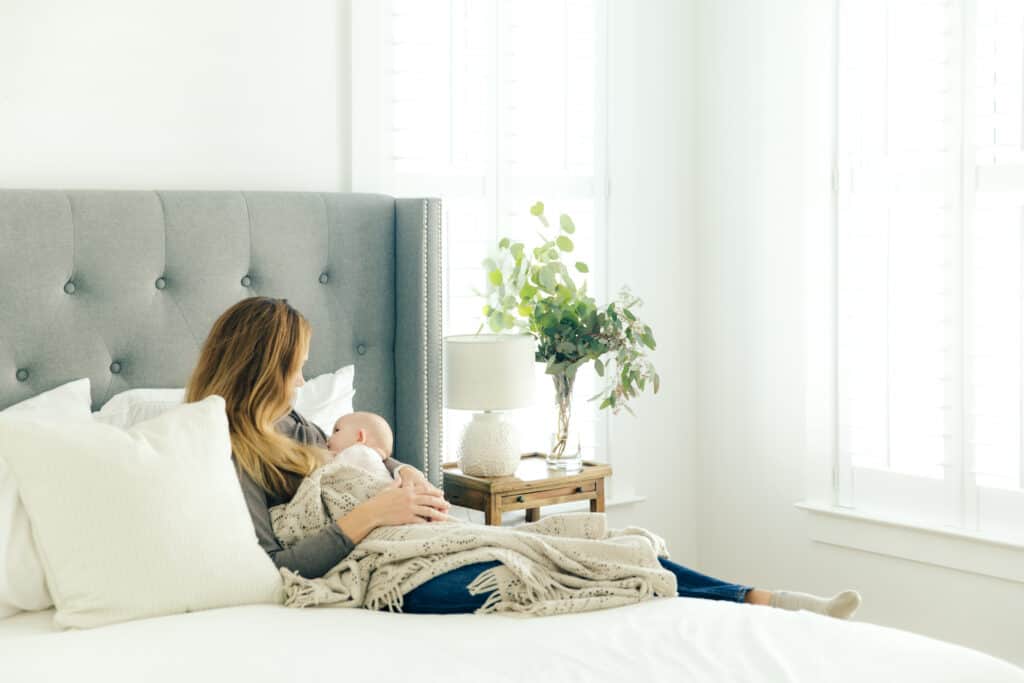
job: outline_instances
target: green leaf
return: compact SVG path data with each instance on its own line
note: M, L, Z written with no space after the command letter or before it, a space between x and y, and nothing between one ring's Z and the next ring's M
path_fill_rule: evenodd
M511 314L505 313L503 315L503 329L510 329L515 325L515 318Z
M660 386L660 377L656 372L653 377L653 385L654 393L657 394L659 390Z
M574 250L574 245L571 239L564 235L562 235L557 238L556 242L559 248L564 252L570 252Z
M636 317L634 315L628 308L624 308L623 313L627 319L631 321L631 322L635 322L636 321Z
M482 312L485 317L490 315L492 311L490 305L484 305L482 309Z
M543 214L544 208L544 204L538 200L534 205L532 205L530 209L530 213L535 216L539 216Z
M511 245L510 251L514 258L518 261L522 259L524 255L524 245L521 243L515 243Z
M506 295L502 300L501 304L504 309L508 309L513 308L517 306L517 302L515 297L511 295Z
M492 332L498 333L503 329L503 313L499 311L493 311L488 318L488 324Z
M503 282L503 278L502 273L496 269L489 272L488 277L490 283L496 286L500 286Z
M575 226L572 220L569 216L565 214L560 214L560 226L563 231L569 234L573 234L575 231Z
M604 368L605 370L604 363L599 359L595 359L595 369L598 375L602 377L604 376Z
M517 310L520 316L526 317L530 317L533 311L533 307L526 303L524 303L519 305Z
M511 242L510 242L509 238L505 237L506 238L502 238L499 242L499 248L502 249L506 249L510 246Z
M532 299L537 292L537 288L529 284L525 284L520 291L520 298L525 300Z
M575 266L577 270L581 273L589 273L589 269L587 265L583 262L576 262Z
M546 265L541 268L539 275L540 283L545 290L552 292L554 292L556 287L555 274L554 268L549 265Z
M497 269L497 265L494 259L488 257L482 261L482 265L487 271L491 271Z

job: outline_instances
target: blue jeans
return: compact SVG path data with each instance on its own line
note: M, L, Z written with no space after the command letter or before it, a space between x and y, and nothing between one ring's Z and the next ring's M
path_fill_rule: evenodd
M438 614L471 613L483 605L490 593L471 595L466 588L482 571L500 564L497 560L467 565L437 576L404 595L402 611L409 613L425 613ZM659 563L677 576L678 596L743 602L751 587L728 583L699 573L659 556Z

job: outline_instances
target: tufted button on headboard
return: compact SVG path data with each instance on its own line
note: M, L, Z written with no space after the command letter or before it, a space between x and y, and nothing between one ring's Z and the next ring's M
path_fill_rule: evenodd
M132 387L183 387L195 363L200 346L217 316L241 298L258 294L286 298L312 323L313 335L306 374L313 377L351 363L356 365L356 408L382 413L396 429L396 458L423 468L434 483L440 485L441 411L441 214L438 200L402 199L370 194L245 192L28 191L0 190L0 409L75 378L90 377L94 410L116 393Z

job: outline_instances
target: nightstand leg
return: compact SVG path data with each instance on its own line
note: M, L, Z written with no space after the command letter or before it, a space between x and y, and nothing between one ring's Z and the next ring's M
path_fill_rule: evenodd
M487 502L485 513L485 525L491 525L500 526L502 522L502 517L500 507L500 498L496 496L491 496Z
M534 508L526 508L526 522L534 522L540 520L540 510L539 506Z
M604 479L599 479L596 483L596 491L597 497L590 500L590 512L605 512L605 500Z

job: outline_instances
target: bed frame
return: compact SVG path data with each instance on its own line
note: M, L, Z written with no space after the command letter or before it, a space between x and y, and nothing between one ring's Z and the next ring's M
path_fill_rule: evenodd
M268 192L0 190L0 409L79 377L90 377L94 411L115 393L135 387L183 387L198 358L198 351L215 319L232 303L254 294L286 298L312 322L313 334L306 374L313 377L355 363L356 408L382 413L396 429L395 457L421 469L435 485L441 485L442 403L441 206L437 199L405 199L369 194Z

